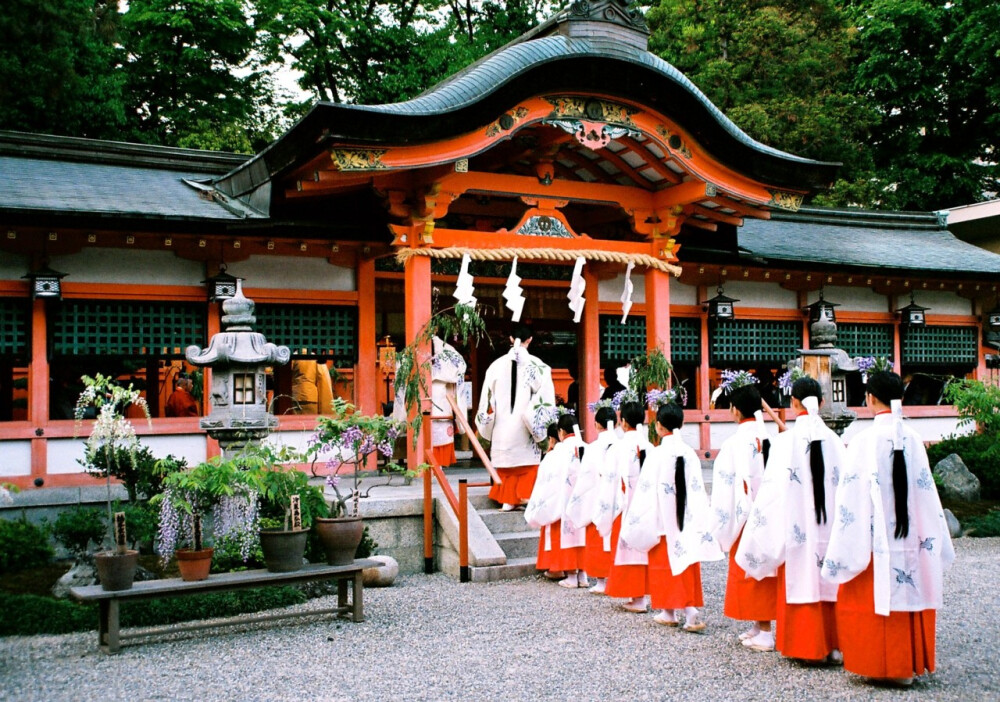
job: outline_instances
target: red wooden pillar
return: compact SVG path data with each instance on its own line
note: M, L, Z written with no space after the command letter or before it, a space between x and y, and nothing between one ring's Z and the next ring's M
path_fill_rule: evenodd
M209 303L206 329L207 335L206 346L213 336L221 331L221 317L222 307L221 303ZM202 395L202 416L212 411L210 397L212 382L212 375L211 368L206 366L203 370ZM218 441L205 434L206 446L206 459L221 455L221 449Z
M598 279L589 266L585 266L583 273L588 298L582 316L582 337L579 342L583 349L583 353L578 375L579 381L579 420L580 428L588 442L596 438L594 428L594 416L587 405L600 399L600 349Z
M898 317L893 320L893 368L894 372L901 375L902 355L902 349L901 328ZM895 316L896 295L887 295L888 311Z
M355 402L362 413L371 415L380 414L377 399L377 390L380 385L377 368L375 289L375 259L360 258L357 267L358 317L358 364L354 380ZM387 403L392 398L386 398Z
M31 475L33 479L45 478L47 474L47 441L43 434L50 417L49 404L49 366L47 356L47 324L45 299L34 299L32 305L32 321L31 334L32 354L28 379L29 419L35 430L31 443Z
M431 317L431 259L426 256L411 256L404 265L405 299L405 332L407 345L412 343ZM407 448L407 463L409 470L414 471L424 460L424 447L429 445L430 438L422 431L415 449L412 437L412 431L408 431ZM417 365L421 366L431 351L426 346L417 350ZM424 399L421 409L428 403ZM429 391L430 382L425 384Z
M670 313L669 274L651 267L645 274L645 295L647 330L647 349L659 347L669 361L670 355Z
M709 412L711 397L709 377L710 373L711 343L709 332L709 321L707 309L702 306L699 317L700 325L700 361L698 371L697 390L698 394L697 405L698 412L703 413L704 420L699 426L699 446L702 456L707 458L711 447L711 426L709 422ZM704 285L698 285L696 292L698 301L708 300L708 288Z

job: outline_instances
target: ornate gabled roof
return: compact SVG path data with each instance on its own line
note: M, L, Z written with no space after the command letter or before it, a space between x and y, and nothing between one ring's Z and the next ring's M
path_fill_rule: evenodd
M455 74L414 99L395 104L366 106L319 103L281 138L250 161L217 181L217 187L230 196L240 197L260 208L262 200L273 200L270 182L306 165L323 150L346 144L361 147L425 145L449 140L487 126L524 101L545 96L589 96L631 105L665 117L699 149L721 166L764 185L806 192L829 185L840 165L801 158L761 144L740 130L689 80L673 66L647 51L645 26L619 0L604 0L595 3L579 2L514 41ZM448 153L452 157L470 156L488 147L481 144L465 154ZM511 135L528 125L523 124L510 131Z

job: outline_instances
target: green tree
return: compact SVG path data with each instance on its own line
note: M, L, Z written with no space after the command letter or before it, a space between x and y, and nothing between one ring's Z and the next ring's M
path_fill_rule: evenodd
M752 137L769 145L808 158L845 163L844 171L850 176L871 166L865 141L876 115L865 102L852 95L850 67L853 51L851 26L836 0L729 0L720 3L703 0L659 0L646 13L651 32L650 49L682 71L728 116Z
M881 123L874 129L871 145L875 162L873 182L878 184L882 204L888 208L931 210L977 201L1000 190L1000 168L997 164L997 149L1000 143L1000 5L994 0L865 0L855 3L853 11L858 33L858 59L854 71L856 90L866 96L881 112Z
M255 27L244 3L239 0L131 0L121 22L127 97L133 138L151 143L243 151L248 152L261 148L274 137L268 130L269 121L254 117L269 106L270 86L267 73L254 63Z
M256 0L264 35L265 56L276 64L289 56L291 67L302 74L299 85L318 100L364 104L385 104L410 98L532 27L539 20L539 13L551 8L547 0L509 0L504 3L463 0Z
M126 120L122 96L123 76L114 70L117 59L115 44L119 19L116 0L6 0L0 13L0 128L95 138L118 138Z

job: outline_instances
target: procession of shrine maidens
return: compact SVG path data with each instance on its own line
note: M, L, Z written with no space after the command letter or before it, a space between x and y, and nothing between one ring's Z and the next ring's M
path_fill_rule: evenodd
M166 417L165 402L179 373L193 371L183 352L222 331L222 306L214 288L240 277L245 294L255 302L256 332L290 352L289 364L273 366L265 388L279 421L272 433L290 444L305 442L316 417L300 410L317 368L333 369L331 390L371 414L392 402L393 353L412 341L438 308L475 298L493 342L460 349L475 408L487 367L504 346L515 321L530 321L536 334L531 350L551 368L556 395L565 399L576 380L581 428L590 429L586 406L600 396L605 367L618 367L654 348L664 351L686 393L684 437L704 457L711 457L735 428L727 412L711 407L723 369L753 370L771 389L789 361L815 345L808 307L821 301L836 309L837 345L846 358L883 357L910 379L907 415L928 441L955 431L955 409L939 403L941 377L989 377L988 312L996 306L1000 256L958 240L935 213L864 212L801 207L805 198L832 183L838 165L803 159L756 142L736 127L680 72L647 50L648 30L620 1L578 3L411 101L373 106L319 103L271 146L251 156L0 132L0 173L10 185L0 196L0 442L5 456L0 479L25 486L87 485L68 401L81 373L110 373L142 383L154 420L137 430L156 455L180 454L194 464L218 452L218 444L200 431L197 417ZM844 410L861 405L859 374L840 361ZM844 436L870 421L862 414Z

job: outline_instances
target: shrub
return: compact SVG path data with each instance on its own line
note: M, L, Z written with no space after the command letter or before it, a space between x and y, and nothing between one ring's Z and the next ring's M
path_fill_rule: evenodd
M995 509L984 515L981 515L969 518L963 526L967 531L968 535L978 537L993 537L1000 536L1000 510Z
M222 593L209 593L178 598L166 598L131 602L121 610L121 624L126 627L151 626L201 619L233 616L303 603L306 599L304 594L289 585ZM84 605L42 596L0 592L0 609L6 613L0 620L0 636L50 634L57 634L95 629L97 619L97 606L92 604Z
M953 453L958 454L971 472L979 478L981 485L981 494L984 499L1000 499L1000 446L992 435L984 434L973 434L965 436L951 436L929 447L928 454L930 464L933 468L940 460Z
M54 557L54 551L49 542L49 527L31 524L24 515L16 520L0 519L0 574L18 571L48 563Z
M211 572L216 573L238 571L264 567L263 553L258 542L250 552L248 560L244 561L241 554L241 544L236 539L228 538L216 539L213 552Z
M367 558L377 553L378 543L370 536L369 529L366 525L363 531L362 539L358 546L355 555L355 559L362 559Z
M139 502L115 503L112 508L114 512L124 512L125 516L127 533L131 548L135 548L140 543L153 543L156 538L159 526L159 515L156 509L150 506L148 502L140 501Z
M977 380L958 380L950 383L947 387L944 394L946 399L954 405L961 419L961 424L969 424L974 423L979 432L996 437L1000 434L1000 387Z
M112 477L121 481L125 487L131 503L141 498L148 499L163 491L163 481L167 473L186 468L186 461L169 456L158 461L148 447L140 446L133 451L128 446L117 446L113 448L102 448L98 450L87 450L85 459L78 462L85 467L89 474L102 478L107 477L109 470Z
M106 517L101 509L83 507L78 505L60 512L54 523L52 530L54 537L76 556L86 554L91 540L96 545L100 545L106 533Z

